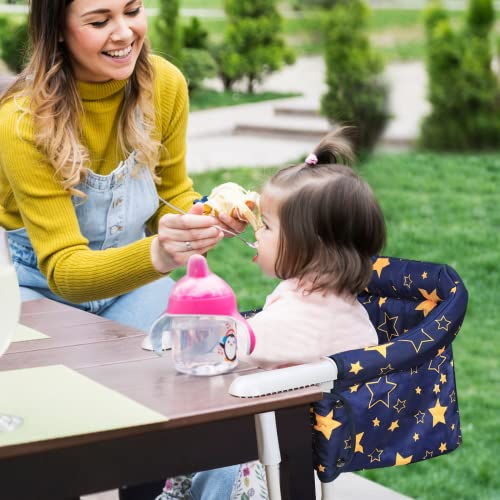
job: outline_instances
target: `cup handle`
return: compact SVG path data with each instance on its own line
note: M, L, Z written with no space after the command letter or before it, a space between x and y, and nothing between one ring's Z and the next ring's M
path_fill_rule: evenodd
M163 352L163 335L165 331L171 330L172 317L166 315L162 315L155 321L151 327L149 332L149 336L153 350L157 355L161 356Z

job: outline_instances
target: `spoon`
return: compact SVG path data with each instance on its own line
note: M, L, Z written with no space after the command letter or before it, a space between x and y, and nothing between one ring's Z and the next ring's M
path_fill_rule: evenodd
M215 225L216 228L222 231L227 234L229 234L235 237L251 248L256 249L255 244L243 238L239 234L221 227L217 225ZM158 199L167 206L181 214L188 215L188 213L181 209L159 196L158 195Z

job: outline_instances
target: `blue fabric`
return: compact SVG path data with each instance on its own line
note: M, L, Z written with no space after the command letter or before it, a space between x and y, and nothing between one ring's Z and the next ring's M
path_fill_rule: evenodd
M230 500L233 487L236 481L239 470L239 465L232 466L216 469L195 473L192 480L191 495L191 500Z
M374 269L371 284L358 298L366 308L379 337L379 346L343 352L332 356L339 369L338 379L331 393L325 394L323 400L313 405L312 418L314 450L314 463L321 481L330 482L342 472L406 464L438 456L456 449L461 442L460 426L451 343L459 331L465 315L468 297L466 289L457 273L448 266L386 257L374 258Z

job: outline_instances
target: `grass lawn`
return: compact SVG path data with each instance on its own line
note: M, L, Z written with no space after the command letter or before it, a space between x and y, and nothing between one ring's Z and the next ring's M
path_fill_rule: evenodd
M500 293L500 212L499 208L500 154L470 155L410 153L378 154L359 167L361 174L372 184L385 212L389 234L386 255L451 264L461 276L469 292L470 298L467 316L454 346L463 440L463 444L457 451L436 459L407 466L363 472L365 476L411 497L422 499L470 499L491 500L500 498L500 478L495 469L497 453L500 448L500 399L497 393L500 380L500 343L496 337L500 323L500 308L498 304ZM251 262L253 251L235 240L226 240L208 256L211 269L228 281L234 288L241 310L261 305L276 281L261 276L259 269ZM214 185L231 179L249 188L258 188L273 169L234 169L207 173L193 176L197 190L207 194Z
M190 97L190 107L191 111L224 106L228 106L258 102L300 95L296 93L290 93L264 92L251 94L239 92L229 92L225 91L221 92L208 89L202 88L193 92Z

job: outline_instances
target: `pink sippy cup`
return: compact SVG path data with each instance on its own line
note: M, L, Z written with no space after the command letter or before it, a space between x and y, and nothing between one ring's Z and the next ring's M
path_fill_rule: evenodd
M187 266L187 274L176 283L171 292L166 311L152 326L149 333L152 346L156 353L161 353L165 335L170 335L174 365L179 372L195 375L214 375L228 372L234 369L238 364L237 351L243 348L246 353L252 352L255 344L255 337L249 325L238 311L234 292L226 282L209 270L206 259L200 255L194 255L189 258Z

